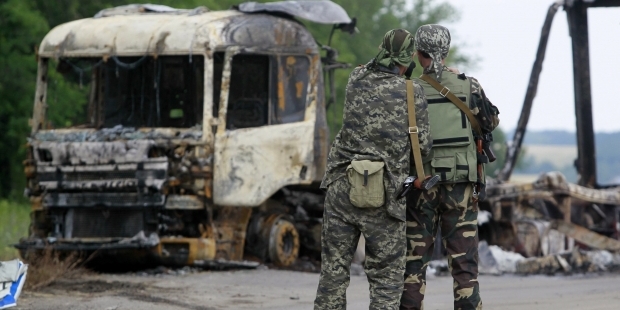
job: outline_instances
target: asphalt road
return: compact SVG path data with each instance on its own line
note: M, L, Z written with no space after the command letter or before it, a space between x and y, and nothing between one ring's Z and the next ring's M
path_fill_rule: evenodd
M181 275L137 275L133 274L113 275L87 275L78 279L64 280L49 287L36 292L24 292L15 309L99 309L103 310L216 309L280 309L285 310L312 309L319 274L290 271L272 270L240 270L203 272ZM620 274L590 274L566 276L481 276L480 280L484 309L602 309L620 309ZM425 310L452 309L452 282L449 276L429 277ZM365 276L353 276L347 295L348 309L369 309L368 284Z

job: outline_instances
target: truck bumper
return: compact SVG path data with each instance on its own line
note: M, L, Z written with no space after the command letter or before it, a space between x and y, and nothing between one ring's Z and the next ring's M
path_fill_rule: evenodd
M137 258L148 261L148 263L178 266L212 266L217 265L219 260L216 260L216 242L211 238L158 238L157 234L152 234L147 238L134 237L129 239L92 238L55 239L51 238L44 239L36 238L25 240L14 246L24 255L28 252L34 252L44 250L75 252L83 252L97 256L106 256L110 254L118 255L122 253L123 258L130 260ZM232 263L221 261L223 263Z

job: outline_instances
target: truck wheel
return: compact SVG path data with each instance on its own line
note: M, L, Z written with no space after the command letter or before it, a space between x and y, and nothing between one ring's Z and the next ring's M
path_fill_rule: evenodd
M294 263L299 253L299 245L300 245L298 232L294 225L289 221L285 219L277 219L271 228L269 237L268 252L269 260L279 266L289 266Z

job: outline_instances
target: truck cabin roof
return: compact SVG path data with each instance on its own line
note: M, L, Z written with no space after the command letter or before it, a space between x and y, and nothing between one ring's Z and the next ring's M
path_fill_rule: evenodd
M178 10L163 6L131 5L101 11L94 17L69 22L55 27L43 39L38 52L40 57L106 57L110 56L177 55L202 54L206 51L212 51L230 46L258 47L264 50L298 50L302 52L316 52L319 47L307 29L287 12L277 12L255 9L244 13L239 10L209 11L205 8L199 8L192 10ZM325 2L336 5L328 1L311 1L316 3ZM348 19L345 11L344 16Z

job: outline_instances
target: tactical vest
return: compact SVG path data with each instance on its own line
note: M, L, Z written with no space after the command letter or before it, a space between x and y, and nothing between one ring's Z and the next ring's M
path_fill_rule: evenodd
M465 114L447 98L443 96L430 85L417 78L418 83L423 87L428 103L428 109L430 128L433 144L431 154L425 159L424 170L426 175L440 175L440 183L477 182L477 159L476 148L470 122ZM456 96L469 106L471 98L471 80L467 78L461 79L455 73L443 70L441 84L449 89ZM416 170L412 168L412 174Z

